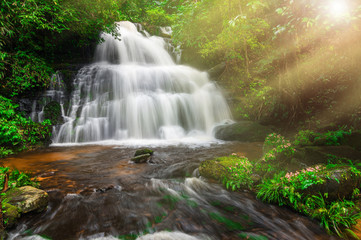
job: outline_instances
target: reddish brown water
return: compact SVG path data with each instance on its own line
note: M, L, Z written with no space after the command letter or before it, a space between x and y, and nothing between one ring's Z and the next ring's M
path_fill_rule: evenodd
M150 164L134 164L130 160L136 149L131 147L99 146L53 147L35 152L22 154L5 160L6 165L15 167L20 170L33 172L41 182L42 188L49 193L50 199L47 211L40 214L34 214L23 218L17 228L10 232L9 239L23 239L29 235L36 235L38 240L40 236L46 236L52 239L89 239L103 237L109 238L122 236L128 234L142 235L161 231L182 232L200 239L241 239L245 236L263 236L267 239L332 239L318 224L287 209L261 203L250 192L237 193L225 191L219 184L209 182L198 177L196 169L202 161L216 157L238 152L250 158L258 158L261 153L261 144L229 143L228 144L194 148L182 146L174 147L154 147L155 153Z

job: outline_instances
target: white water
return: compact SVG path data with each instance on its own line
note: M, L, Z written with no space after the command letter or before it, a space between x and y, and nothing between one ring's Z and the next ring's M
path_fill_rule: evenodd
M165 50L166 44L162 38L153 36L147 37L138 32L136 26L129 22L120 22L118 29L121 35L119 40L108 34L102 34L104 42L97 47L95 57L96 63L81 69L74 80L74 89L69 109L65 117L66 121L55 134L54 143L68 143L97 142L107 140L115 140L119 141L139 139L153 139L175 141L186 139L203 139L212 140L212 128L217 124L231 117L228 106L222 94L214 83L210 82L206 73L187 66L176 65L169 53Z

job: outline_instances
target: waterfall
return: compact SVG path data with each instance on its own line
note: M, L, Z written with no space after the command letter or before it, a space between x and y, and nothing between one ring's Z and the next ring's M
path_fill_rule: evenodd
M193 135L206 135L211 136L214 125L232 117L229 108L222 94L215 84L210 82L206 72L201 72L191 67L175 64L171 56L166 50L166 45L163 38L142 34L137 30L137 26L129 22L120 22L117 27L121 37L115 37L109 34L103 33L101 38L105 41L98 45L95 54L95 63L81 69L73 81L74 90L71 95L70 105L65 117L66 121L55 133L54 143L66 143L89 142L108 140L143 139L178 139Z

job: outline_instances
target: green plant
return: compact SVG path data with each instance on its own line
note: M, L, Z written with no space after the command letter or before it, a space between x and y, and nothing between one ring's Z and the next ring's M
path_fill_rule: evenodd
M23 51L18 51L14 54L8 54L4 61L8 63L4 68L11 69L4 78L0 79L3 87L1 92L4 96L11 97L27 93L32 90L46 89L50 83L51 75L53 71L47 64L45 60L31 53ZM7 90L11 89L11 91Z
M329 232L333 231L340 236L343 236L343 230L350 227L355 224L357 219L361 217L359 210L352 201L344 200L340 200L331 202L327 201L328 194L321 195L317 196L308 194L302 190L305 190L313 185L322 184L328 179L327 171L334 168L338 168L343 165L330 164L326 166L319 165L307 168L300 171L276 174L272 179L267 179L262 183L257 186L257 197L264 201L280 205L288 205L297 211L305 214L320 221L321 225ZM351 165L347 165L352 168L351 170L353 174L361 175L361 173L357 168ZM358 196L360 191L358 188L354 188L353 196Z
M322 143L326 145L330 145L335 146L340 145L341 141L343 140L345 136L350 135L352 132L352 130L347 130L339 129L341 130L333 131L328 131L327 133L321 134L319 134L316 138L315 136L315 141L318 142Z
M15 111L18 105L14 104L8 99L0 96L0 138L1 152L0 156L4 157L9 154L13 153L15 151L19 151L31 148L31 146L35 145L48 140L51 134L50 129L51 124L49 120L45 120L44 122L40 123L36 123L31 120L24 117L20 114Z
M261 199L263 201L270 203L278 204L281 206L286 204L287 202L284 197L283 190L284 190L286 186L283 186L282 181L280 175L284 176L284 173L280 173L276 175L271 179L265 179L262 183L257 186L257 198Z
M265 162L276 160L276 158L280 156L291 157L295 154L295 149L290 142L284 137L279 134L275 133L272 133L267 136L265 140L263 148L265 153L262 159Z
M310 130L301 130L296 134L295 139L293 143L294 145L303 146L312 145L312 144L314 140L317 135L316 133Z
M312 211L306 211L312 218L318 219L323 227L330 233L333 231L342 238L344 236L343 231L345 228L349 228L353 225L355 225L358 219L361 218L361 213L359 208L355 206L354 202L346 200L340 201L336 201L329 204L326 202L322 195L318 196L312 196L308 197L305 203L308 209L312 209Z
M243 156L239 156L235 153L231 153L233 154L227 158L233 161L233 162L232 166L229 166L226 173L225 172L223 182L228 190L228 188L229 188L234 191L239 188L244 187L250 188L253 182L251 178L253 166L251 162L247 158Z
M5 176L8 175L8 187L10 188L14 188L18 187L27 186L39 187L39 183L35 180L37 179L32 179L31 175L28 173L18 171L20 170L13 169L13 170L8 167L0 167L0 183L1 189L4 189L5 180Z

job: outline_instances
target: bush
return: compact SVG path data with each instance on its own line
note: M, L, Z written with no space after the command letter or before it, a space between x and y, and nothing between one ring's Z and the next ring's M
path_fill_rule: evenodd
M298 132L293 143L294 143L294 145L302 146L313 145L321 145L336 146L340 145L345 136L352 134L352 130L348 130L340 129L339 130L333 131L329 131L325 133L317 133L313 131L309 130L302 130Z

